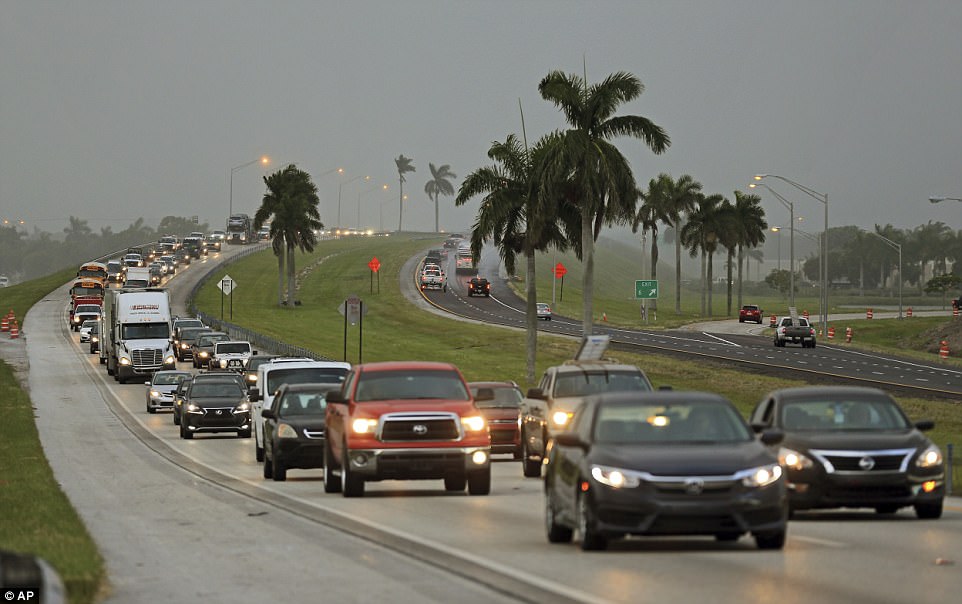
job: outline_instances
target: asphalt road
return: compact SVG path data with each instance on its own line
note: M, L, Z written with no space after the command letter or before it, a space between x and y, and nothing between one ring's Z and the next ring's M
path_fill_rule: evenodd
M110 602L202 601L221 602L286 600L367 602L379 599L395 602L601 601L822 602L953 602L962 589L962 503L949 499L943 519L919 522L909 510L885 517L866 512L800 514L791 522L785 551L759 552L750 538L727 544L704 538L634 539L614 544L609 552L586 555L574 545L550 545L544 538L541 481L522 477L519 463L500 458L494 465L492 495L483 497L446 493L439 481L373 483L362 500L324 494L320 471L292 471L284 484L264 480L254 457L252 440L215 435L180 440L168 414L148 415L144 408L145 386L116 384L65 328L62 318L66 295L61 290L34 307L27 317L29 380L42 441L56 475L106 556L113 590ZM193 267L173 280L174 296L187 283Z

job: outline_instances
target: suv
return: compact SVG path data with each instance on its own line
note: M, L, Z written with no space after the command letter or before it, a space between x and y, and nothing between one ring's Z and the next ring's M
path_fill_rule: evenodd
M371 363L354 366L340 391L327 395L326 424L327 435L324 456L324 488L327 493L342 492L345 497L362 497L366 481L443 479L446 491L463 491L466 485L471 495L487 495L490 491L491 472L490 459L491 446L488 426L473 400L460 371L453 365L447 363L407 361Z
M529 389L521 407L521 434L523 474L527 477L539 477L548 439L565 429L584 397L605 392L638 391L650 391L654 388L644 372L636 366L603 361L569 361L564 364L548 368L543 375L538 387Z
M202 373L194 376L187 388L180 410L180 436L184 439L192 439L196 432L236 432L239 438L249 438L251 434L251 413L246 391L235 376L213 373Z
M490 297L491 283L485 278L475 276L468 283L468 293L469 297L476 295Z
M262 411L265 427L265 454L263 464L263 477L284 482L289 468L310 469L323 467L326 396L330 390L339 390L340 383L327 384L285 384L279 388L271 407Z
M209 362L209 367L242 372L252 356L257 354L252 348L250 342L246 341L219 341L214 344L212 355Z
M750 321L761 324L763 319L762 318L763 312L758 305L744 305L739 312L739 323Z
M252 404L254 427L255 460L261 462L264 458L264 419L261 411L271 408L274 396L280 387L285 384L318 383L332 383L339 384L343 382L351 367L349 363L330 361L318 361L303 357L280 357L258 366L258 377L253 387L248 380L249 395Z
M218 342L229 341L230 337L226 333L213 331L200 334L192 345L190 351L194 368L208 368L210 365L210 359L213 353L214 345Z

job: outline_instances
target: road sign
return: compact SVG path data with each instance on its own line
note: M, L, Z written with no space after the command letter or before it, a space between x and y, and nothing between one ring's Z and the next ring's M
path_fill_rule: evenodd
M368 265L371 270L376 273L378 272L381 264L377 257L375 255L368 264Z
M567 273L567 269L563 264L559 262L554 268L554 272L555 278L561 278Z
M635 280L635 299L658 299L658 280Z
M368 314L368 309L366 305L362 305L361 299L355 295L350 295L338 308L338 312L346 317L347 321L353 325L359 322L361 316Z
M235 287L236 289L236 284L232 278L228 275L225 275L218 284L218 288L222 291L224 295L230 295Z

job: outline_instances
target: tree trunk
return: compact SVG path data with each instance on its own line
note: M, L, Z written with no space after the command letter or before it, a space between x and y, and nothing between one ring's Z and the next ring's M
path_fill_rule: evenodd
M676 314L681 314L681 252L680 229L680 222L681 218L679 217L675 222L674 228L675 250L675 258L676 262L675 267L676 278L675 297L675 310Z
M399 221L398 232L400 233L402 229L403 211L403 175L400 175L399 180Z
M743 246L739 245L738 250L738 262L737 279L738 283L737 292L737 308L741 308L743 305L743 277L744 255L744 251Z
M657 281L657 266L659 255L659 250L657 244L657 230L653 229L652 231L651 252L651 279ZM657 311L657 298L650 300L649 311Z
M707 295L706 272L707 261L706 258L706 252L702 249L700 257L700 273L701 314L703 317L707 315Z
M435 193L434 197L435 209L435 232L438 233L440 232L439 225L439 194Z
M285 266L285 261L286 251L282 249L277 255L278 259L278 305L282 307L284 299L284 288Z
M713 293L713 252L707 254L707 316L712 318L713 312L712 305L713 301L712 299Z
M726 290L727 294L726 305L726 316L731 316L732 312L733 290L733 280L734 250L728 249L727 254Z
M288 288L288 306L291 307L295 306L295 262L294 257L295 247L289 243L288 248L288 264L287 268L288 276L287 282Z
M526 309L526 374L527 386L532 387L535 383L535 376L537 341L537 294L535 254L533 249L525 250L527 268L526 285L527 304Z
M583 205L581 209L582 233L582 248L584 263L582 283L583 293L583 336L592 335L593 323L593 270L594 260L592 218L587 200L583 200Z

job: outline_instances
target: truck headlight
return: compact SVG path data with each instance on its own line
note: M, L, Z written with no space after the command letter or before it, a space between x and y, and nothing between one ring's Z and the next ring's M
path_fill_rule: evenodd
M940 449L934 444L932 444L922 452L916 460L915 465L920 468L928 468L942 465L943 459Z
M175 357L172 355L168 355L165 359L164 364L167 365L174 365L175 363Z
M373 433L377 425L377 419L371 419L359 418L352 421L352 430L357 434L362 434Z
M297 434L295 429L291 426L281 422L278 426L278 437L283 439L288 438L297 438Z
M565 427L573 416L573 412L560 411L556 411L551 415L551 419L553 424L556 428L561 428Z
M225 359L221 359L218 364L221 369L226 369L227 367L228 361Z
M482 416L461 417L462 424L467 431L478 432L485 430L485 422Z
M198 353L198 357L201 358L207 358L209 355L209 353L205 351L202 351Z
M131 360L125 357L121 357L119 360L119 364L122 365L126 366L131 364Z

